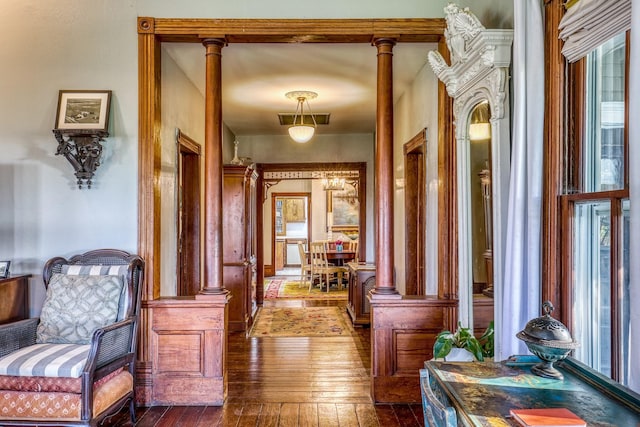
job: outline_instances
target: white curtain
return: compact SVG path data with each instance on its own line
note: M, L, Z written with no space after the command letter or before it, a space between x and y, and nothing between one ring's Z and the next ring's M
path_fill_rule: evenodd
M528 354L526 346L514 335L524 328L529 319L541 315L540 286L540 263L542 174L544 107L544 47L542 11L542 3L538 0L514 0L514 12L513 113L511 168L503 284L503 300L496 303L502 310L496 323L496 360L502 360L513 354Z
M640 158L640 120L640 75L640 0L632 0L632 16L630 50L629 85L629 153L630 163L629 174L630 196L630 254L630 353L630 376L629 387L640 393L640 364L637 360L640 356L640 311L636 308L640 306L640 273L637 260L640 260L640 168L634 166Z

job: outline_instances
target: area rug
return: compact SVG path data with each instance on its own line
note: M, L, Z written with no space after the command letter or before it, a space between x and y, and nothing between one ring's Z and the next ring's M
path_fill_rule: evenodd
M353 329L347 319L343 308L335 307L261 307L251 331L250 337L296 337L311 336L315 337L330 336L350 336Z
M341 300L346 300L348 296L348 291L345 283L342 290L335 288L331 288L329 292L316 287L309 291L308 282L301 286L300 281L276 279L272 279L266 282L264 296L265 299L274 299L278 298L289 299L318 299Z

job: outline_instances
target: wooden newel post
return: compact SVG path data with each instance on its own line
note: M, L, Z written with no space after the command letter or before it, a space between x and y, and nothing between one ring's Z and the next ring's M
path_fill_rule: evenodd
M393 177L393 55L394 39L386 38L374 39L374 44L377 49L377 94L375 166L376 182L375 190L376 230L376 284L372 294L372 298L394 295L399 295L395 286L393 270L394 266L394 229L393 200L394 194Z
M204 144L205 166L204 188L205 192L204 251L204 282L199 295L218 295L228 293L223 284L223 259L222 255L223 243L222 212L223 174L222 147L222 85L221 52L226 43L224 39L206 39L202 42L206 49L206 82L205 105L205 140Z

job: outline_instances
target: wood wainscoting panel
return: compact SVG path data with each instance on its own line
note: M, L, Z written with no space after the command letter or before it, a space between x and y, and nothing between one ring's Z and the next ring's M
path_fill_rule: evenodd
M157 374L167 374L174 373L203 375L203 356L202 352L203 332L187 333L172 332L166 333L160 330L156 337L158 349L156 355L157 359L155 362Z
M228 323L226 302L203 300L191 297L157 299L146 303L151 313L151 370L152 394L145 404L150 405L223 405L227 391L226 366L226 354L227 350L226 331Z
M422 367L425 360L430 360L433 356L433 346L436 336L440 331L454 327L457 319L457 300L444 300L428 296L403 296L402 299L370 299L371 307L372 351L372 396L375 403L414 403L420 401L419 371Z
M425 360L433 359L433 353L432 351L436 336L438 332L426 332L423 330L394 330L395 364L394 371L396 375L402 375L415 376L416 371L423 368Z

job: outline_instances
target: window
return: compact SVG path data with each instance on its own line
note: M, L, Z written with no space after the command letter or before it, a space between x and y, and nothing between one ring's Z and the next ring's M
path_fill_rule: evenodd
M574 336L582 345L574 353L575 357L598 371L624 384L628 384L628 373L630 364L628 347L629 333L629 203L627 171L626 111L627 39L624 33L606 42L591 53L570 74L579 89L569 107L571 117L575 117L575 137L566 151L566 170L576 176L565 176L565 186L561 199L561 221L564 230L571 230L570 238L565 239L562 248L564 298L563 303L572 308L567 315Z

